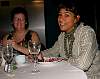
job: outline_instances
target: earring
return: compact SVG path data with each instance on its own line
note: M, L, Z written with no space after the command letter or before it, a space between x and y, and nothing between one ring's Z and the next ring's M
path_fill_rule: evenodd
M27 24L27 22L24 23Z

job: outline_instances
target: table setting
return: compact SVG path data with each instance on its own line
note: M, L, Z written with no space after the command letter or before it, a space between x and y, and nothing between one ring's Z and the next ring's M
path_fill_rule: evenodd
M3 56L5 60L5 65L1 66L0 69L0 79L87 79L87 77L86 73L82 70L73 66L62 58L60 57L56 58L58 57L44 57L44 61L42 62L38 62L37 56L36 56L40 51L41 46L39 44L37 45L34 43L32 46L31 42L28 47L30 54L33 56L32 61L33 62L29 62L26 57L25 55L19 55L15 56L13 53L13 51L11 47L10 48L10 50L8 50L9 47L8 47L4 49L3 50L3 55L5 56ZM6 66L7 64L7 68Z
M37 69L38 67L39 72L35 73L32 73L32 69L34 68L33 65L33 63L31 63L27 62L22 65L17 66L17 69L12 72L13 73L9 75L9 73L5 72L2 67L0 70L0 79L87 79L87 77L84 71L81 70L73 66L65 61L61 60L63 61L59 61L45 62L38 62Z

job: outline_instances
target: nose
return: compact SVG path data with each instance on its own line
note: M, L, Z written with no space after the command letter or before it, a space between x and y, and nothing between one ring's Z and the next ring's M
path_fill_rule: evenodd
M59 15L59 20L61 21L65 20L65 18L62 14L60 17Z
M18 17L17 21L21 21L20 17L19 19Z
M58 19L59 23L61 23L65 20L63 19L65 18L61 17Z

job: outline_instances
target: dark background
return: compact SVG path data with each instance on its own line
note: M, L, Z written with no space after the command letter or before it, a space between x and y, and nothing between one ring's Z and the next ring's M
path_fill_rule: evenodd
M78 8L80 13L81 18L81 22L82 21L93 28L95 30L97 37L98 44L100 44L100 25L99 27L100 23L100 19L99 16L100 18L99 6L96 1L96 0L95 1L91 0L90 1L88 0L45 0L44 2L44 6L45 22L45 28L46 38L46 42L47 48L48 48L52 47L55 42L56 41L58 36L60 33L57 21L57 5L58 7L59 3L68 2L72 3L74 6L74 4L77 5Z
M34 30L35 29L39 34L43 43L46 44L47 49L48 48L52 47L55 42L56 41L58 36L60 33L57 21L57 6L61 3L65 1L65 2L69 2L73 4L76 4L79 10L81 18L81 21L85 22L88 26L89 25L95 30L97 37L98 44L100 45L100 18L99 5L100 5L98 1L97 3L97 0L0 0L0 40L2 37L2 33L6 33L4 32L8 31L12 29L10 26L10 11L11 11L13 7L20 5L26 7L27 10L29 14L30 28ZM36 6L37 5L32 2L33 1L38 1L42 2L42 4L42 6ZM38 13L39 15L36 18L36 16ZM40 5L41 3L38 3L38 5ZM34 7L35 5L36 7L35 9ZM38 27L38 28L35 27L39 26ZM43 26L42 27L42 28L39 27ZM1 2L3 1L3 3ZM40 20L39 18L40 16Z
M26 9L28 13L29 25L29 29L30 29L37 32L40 38L41 42L45 45L45 28L44 13L44 1L42 0L0 0L0 39L2 39L3 35L4 35L9 32L11 32L13 28L12 29L11 16L11 12L13 8L20 6L25 7L25 9Z

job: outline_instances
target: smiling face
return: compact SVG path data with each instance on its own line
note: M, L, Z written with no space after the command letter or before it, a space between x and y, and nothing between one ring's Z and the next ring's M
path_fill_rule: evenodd
M25 17L23 13L19 13L15 14L13 19L13 23L15 30L25 30Z
M66 11L66 9L62 8L59 10L58 21L58 23L61 31L70 32L74 27L74 26L79 19L79 17L74 15L75 14L70 11Z

